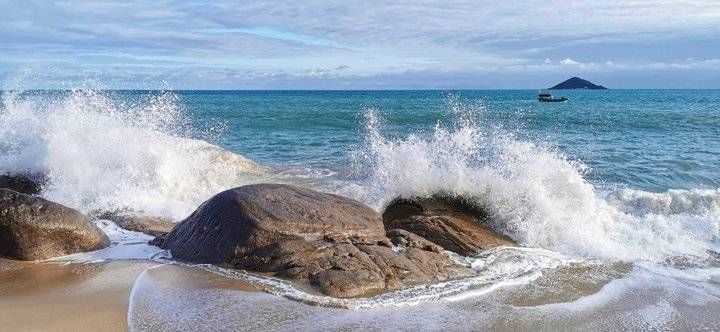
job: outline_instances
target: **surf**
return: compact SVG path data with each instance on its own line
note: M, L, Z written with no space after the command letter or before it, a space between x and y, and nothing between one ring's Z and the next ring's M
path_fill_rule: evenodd
M487 296L503 289L531 285L550 271L577 265L584 267L629 262L634 266L633 275L671 271L696 281L717 279L718 236L720 227L720 191L712 189L671 190L655 193L628 187L602 188L586 179L593 170L549 142L531 140L484 121L483 107L469 107L455 98L446 103L448 117L427 130L401 135L386 132L381 109L365 109L362 143L354 150L349 174L340 166L327 173L310 167L262 166L247 158L211 143L217 138L190 120L181 97L173 92L151 92L130 98L106 91L74 90L60 92L4 91L0 108L0 172L5 173L42 173L48 177L42 196L86 212L127 208L180 221L210 196L228 188L258 182L287 182L301 184L352 197L381 211L394 198L424 197L439 194L461 197L489 213L494 227L524 247L499 248L468 257L454 258L476 271L478 276L418 287L364 299L341 300L318 296L298 288L288 288L288 282L222 268L196 266L228 278L241 280L265 287L270 294L322 307L337 307L359 310L386 307L415 306L430 302L452 302ZM99 253L61 258L60 261L91 262L125 259L166 260L169 256L144 243L148 237L119 230L111 223L96 221L117 245Z
M383 135L381 114L376 108L365 111L366 140L363 147L356 153L358 169L355 173L368 175L360 181L361 192L355 196L380 210L394 198L426 197L437 194L462 197L490 213L495 227L524 246L543 248L575 256L596 259L660 262L678 256L699 259L708 258L719 249L718 238L720 231L720 190L672 190L662 193L653 193L630 188L598 188L585 178L592 170L581 161L572 159L551 144L520 139L513 133L479 121L483 109L467 107L454 100L449 107L453 116L449 123L438 122L431 131L390 138Z
M213 123L202 131L194 128L179 96L171 92L142 94L136 98L118 95L108 91L90 90L70 90L53 92L15 91L3 91L0 109L0 173L37 173L45 175L48 181L43 188L43 196L87 213L96 210L111 210L127 208L149 214L178 220L184 218L204 200L223 189L255 181L264 171L263 167L244 157L207 142L212 139Z

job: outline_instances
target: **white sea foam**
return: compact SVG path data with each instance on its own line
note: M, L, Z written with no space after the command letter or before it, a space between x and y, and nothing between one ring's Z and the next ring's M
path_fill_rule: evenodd
M54 261L72 263L96 263L117 260L158 260L163 261L171 257L169 252L158 247L147 244L153 237L147 234L126 230L119 227L111 221L107 220L98 220L94 223L107 235L111 242L110 246L106 248L90 252L82 252L53 258L49 261Z
M367 180L354 183L333 180L338 191L370 204L379 210L393 198L429 195L442 192L469 198L492 213L497 227L522 244L580 256L629 260L660 260L679 255L706 256L708 250L717 251L720 228L720 190L672 190L665 193L650 193L628 188L604 194L583 178L588 168L582 162L572 160L549 146L519 139L508 133L477 123L461 103L455 102L451 108L457 119L451 124L438 123L429 135L417 133L401 139L388 139L381 132L381 119L375 110L367 112L367 147L361 154L363 168L355 173L369 175ZM270 179L261 167L249 160L203 141L187 138L192 129L177 96L171 93L154 94L132 102L93 90L79 90L61 94L3 93L0 115L0 172L38 172L47 174L49 179L43 194L48 198L87 212L98 209L132 208L149 214L182 219L207 198L228 187ZM306 183L304 176L282 173L274 177L291 182Z
M625 188L611 192L606 196L606 200L623 211L635 215L646 215L650 214L663 215L720 215L720 189L710 190L702 190L698 189L688 190L671 190L661 193L655 193L638 190Z
M454 257L461 263L475 270L476 274L470 277L420 285L367 298L343 299L313 294L288 281L239 270L228 269L210 265L190 265L219 275L248 282L270 293L300 302L327 307L358 309L413 306L428 302L447 301L458 301L483 295L500 288L525 284L540 277L544 269L551 269L578 261L560 254L536 248L499 247L475 257Z
M718 286L689 281L677 281L673 278L649 273L641 268L635 268L625 276L607 283L597 293L565 302L553 302L532 306L515 306L513 298L523 298L523 287L515 288L504 279L486 287L475 288L425 304L376 306L346 310L317 306L310 306L265 294L220 288L211 289L180 286L173 280L177 271L161 265L141 274L134 285L129 302L128 324L132 330L152 331L160 329L185 330L191 331L200 328L240 330L401 330L405 331L446 330L492 330L503 329L525 331L548 330L627 330L711 330L717 326ZM367 299L340 300L329 298L319 298L346 303L361 303ZM487 294L497 288L502 288L501 292ZM520 283L533 280L514 279ZM178 321L177 316L187 318ZM562 283L553 287L564 287Z
M411 288L366 299L342 300L310 294L286 281L208 266L204 268L226 276L246 280L281 296L308 303L343 308L401 307L440 300L464 300L482 295L500 287L528 283L542 275L543 271L576 261L578 257L646 261L649 267L681 256L695 262L712 259L707 251L720 251L720 190L671 190L661 194L626 188L604 193L583 178L589 169L581 162L574 161L549 146L519 139L504 131L483 126L458 104L454 104L455 123L437 124L430 134L417 133L401 139L386 138L381 131L381 119L376 111L367 112L367 146L360 154L361 168L354 173L368 175L361 181L345 181L331 171L296 168L273 174L249 160L201 140L193 139L178 97L168 92L130 103L96 91L73 91L58 95L44 96L18 92L4 93L0 113L0 172L37 172L46 174L49 180L42 195L86 212L98 209L130 208L150 214L178 219L186 216L208 197L233 186L272 179L312 185L327 178L327 187L372 205L379 210L395 197L425 196L440 193L462 196L489 210L497 228L529 248L498 248L474 257L454 257L477 271L477 276ZM64 257L59 260L81 262L121 259L157 259L167 253L146 244L147 236L120 230L105 221L97 221L114 242L110 248L97 252ZM717 284L718 271L701 267L681 270L670 268L662 271L676 278Z
M381 120L376 111L368 110L366 118L368 137L367 148L360 153L362 165L372 174L355 196L380 208L396 197L425 196L440 193L462 196L487 209L493 216L494 226L524 245L544 248L578 256L636 261L641 260L661 261L676 255L707 256L709 250L717 250L720 231L720 191L674 191L658 194L627 190L608 195L602 193L584 178L588 169L582 162L572 160L550 147L519 139L505 132L484 128L460 109L455 123L448 125L438 123L430 135L413 134L403 139L385 138L381 132Z
M112 96L107 93L90 90L78 90L60 94L46 95L18 92L5 92L3 96L0 112L0 173L35 172L47 174L49 181L44 188L43 196L86 212L98 209L131 208L148 214L179 219L185 217L204 200L224 189L251 181L264 170L250 160L200 140L188 138L190 127L178 97L170 92L142 98L134 104Z

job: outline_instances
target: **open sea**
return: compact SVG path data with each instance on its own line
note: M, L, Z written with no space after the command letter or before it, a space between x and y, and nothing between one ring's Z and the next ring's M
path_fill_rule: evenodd
M339 300L307 293L282 281L216 268L204 267L224 276L260 283L269 289L268 293L242 293L229 290L207 290L194 294L181 293L168 282L146 273L134 285L128 322L131 326L183 330L199 326L221 329L251 328L301 330L329 329L474 330L483 329L528 330L623 329L720 330L720 177L720 90L581 90L555 91L555 96L568 96L568 103L539 103L536 90L462 91L5 91L0 94L0 173L42 173L49 177L42 196L86 212L127 208L180 221L205 200L226 188L258 182L291 183L352 197L380 211L395 197L425 196L440 193L463 196L486 208L493 217L493 226L523 246L493 249L473 257L454 257L479 272L475 277L386 294L369 299ZM117 236L114 246L101 254L75 257L79 261L148 258L149 245L135 251L138 241L125 233ZM175 319L179 315L203 319L184 323Z

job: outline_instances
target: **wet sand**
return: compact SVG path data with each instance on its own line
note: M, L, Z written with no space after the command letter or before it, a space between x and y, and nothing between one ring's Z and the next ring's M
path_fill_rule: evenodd
M714 330L720 323L716 314L719 308L716 286L712 283L676 279L658 274L651 274L625 264L573 265L549 271L530 284L502 288L490 293L457 301L439 301L412 306L384 307L356 310L312 306L263 292L244 281L226 277L195 267L146 261L121 261L93 264L27 263L0 259L0 331L127 331L129 323L135 331L258 330L463 330L531 331L544 330Z
M544 271L541 277L529 284L513 288L512 292L508 292L507 303L516 307L532 307L550 304L575 301L583 297L589 296L598 292L607 284L612 281L623 277L628 274L632 267L629 263L617 263L607 264L574 264Z
M156 264L148 262L112 262L100 264L72 264L64 265L56 263L29 263L19 264L17 269L0 271L0 326L6 331L127 331L127 316L128 298L134 281L141 272Z
M210 288L255 291L256 289L246 283L221 277L199 269L174 265L164 265L147 261L117 261L106 263L83 264L33 263L18 262L0 259L0 330L15 331L128 331L127 319L130 294L136 280L146 269L151 268L152 273L173 276L172 281L174 287L188 290Z

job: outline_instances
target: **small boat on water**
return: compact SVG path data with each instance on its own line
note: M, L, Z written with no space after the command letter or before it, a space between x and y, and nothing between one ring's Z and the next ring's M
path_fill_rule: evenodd
M565 97L555 98L549 92L545 91L540 91L538 95L538 100L541 102L564 102L568 100L569 99Z

